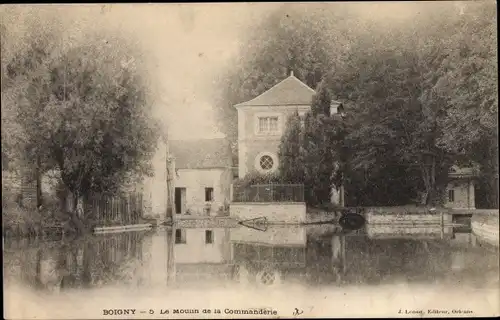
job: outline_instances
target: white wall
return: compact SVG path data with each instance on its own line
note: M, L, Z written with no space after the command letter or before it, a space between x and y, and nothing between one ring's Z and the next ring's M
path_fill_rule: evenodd
M446 198L445 207L450 208L464 208L475 209L475 198L474 181L467 182L467 180L461 180L459 181L454 181L449 183L446 192L445 196ZM448 190L454 190L454 201L449 203L448 199Z
M149 236L144 237L141 244L143 253L142 260L143 266L139 272L141 272L140 276L147 284L152 285L164 286L167 282L167 265L168 257L166 232L158 232L160 233L155 233Z
M276 203L254 203L247 202L243 203L231 203L230 208L230 216L240 220L252 219L256 218L265 217L272 222L298 223L302 223L306 221L306 207L305 203L286 203L282 202Z
M238 166L239 178L243 178L248 173L256 170L254 164L256 156L261 152L270 152L276 156L281 137L285 129L288 117L296 111L300 114L304 114L311 109L309 105L286 105L284 106L250 106L238 107ZM278 116L278 126L280 130L274 134L268 134L262 135L257 133L258 117L268 115Z
M245 124L246 120L244 111L239 109L237 113L238 117L238 159L246 159L246 151ZM241 179L246 174L247 170L246 165L246 161L242 161L238 160L238 175Z
M164 143L160 142L156 153L152 160L154 175L153 177L146 177L143 183L144 198L146 209L146 214L150 213L157 215L164 216L166 212L167 199L166 194L166 147Z
M229 203L230 199L231 169L177 169L174 182L174 187L186 188L186 208L191 211L191 214L203 214L203 210L205 206L205 188L210 187L214 188L214 196L212 210L214 212L218 210L220 206L223 206L225 202Z
M174 245L174 255L175 263L221 263L230 260L230 252L227 248L228 236L225 229L182 229L182 232L185 232L185 237L186 243L184 244L179 243ZM213 243L209 244L205 243L205 230L212 230L212 237ZM173 237L175 242L175 230Z
M203 208L205 204L205 187L210 187L214 188L214 196L213 211L217 211L220 206L224 205L224 201L230 202L230 185L232 181L232 173L230 168L226 169L177 169L174 175L173 187L182 187L186 188L186 196L187 208L196 211L203 212ZM143 184L144 196L146 211L156 215L164 216L166 211L167 202L166 165L166 147L164 143L160 142L158 149L152 161L153 165L154 176L145 178Z

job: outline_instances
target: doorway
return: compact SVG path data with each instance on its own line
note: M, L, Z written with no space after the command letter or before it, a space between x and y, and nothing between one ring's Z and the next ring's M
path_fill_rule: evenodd
M175 191L175 212L176 214L180 214L185 213L186 207L186 188L177 188L176 186Z

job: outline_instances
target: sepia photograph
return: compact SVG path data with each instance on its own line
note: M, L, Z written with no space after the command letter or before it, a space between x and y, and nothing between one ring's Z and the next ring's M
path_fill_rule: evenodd
M166 3L52 4L4 4L0 5L3 300L4 319L146 319L413 318L498 317L500 313L497 2L492 0L481 1Z

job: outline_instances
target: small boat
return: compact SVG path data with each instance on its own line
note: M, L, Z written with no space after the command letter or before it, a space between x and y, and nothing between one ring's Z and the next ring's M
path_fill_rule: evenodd
M357 230L363 228L366 223L366 222L365 218L361 215L357 213L347 212L348 213L343 213L341 217L339 219L339 223L342 228L349 230Z

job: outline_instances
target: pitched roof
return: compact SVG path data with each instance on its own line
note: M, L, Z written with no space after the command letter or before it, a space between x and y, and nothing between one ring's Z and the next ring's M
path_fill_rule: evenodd
M478 168L474 167L460 167L456 165L455 165L450 168L449 175L450 178L473 177L478 175Z
M274 86L260 95L251 100L237 104L235 107L246 106L289 105L310 105L312 98L315 93L315 91L297 78L291 74L291 75Z
M231 167L232 163L231 150L229 140L222 138L216 139L184 140L169 140L169 151L175 159L175 167L178 169L193 169L216 168L220 168Z

